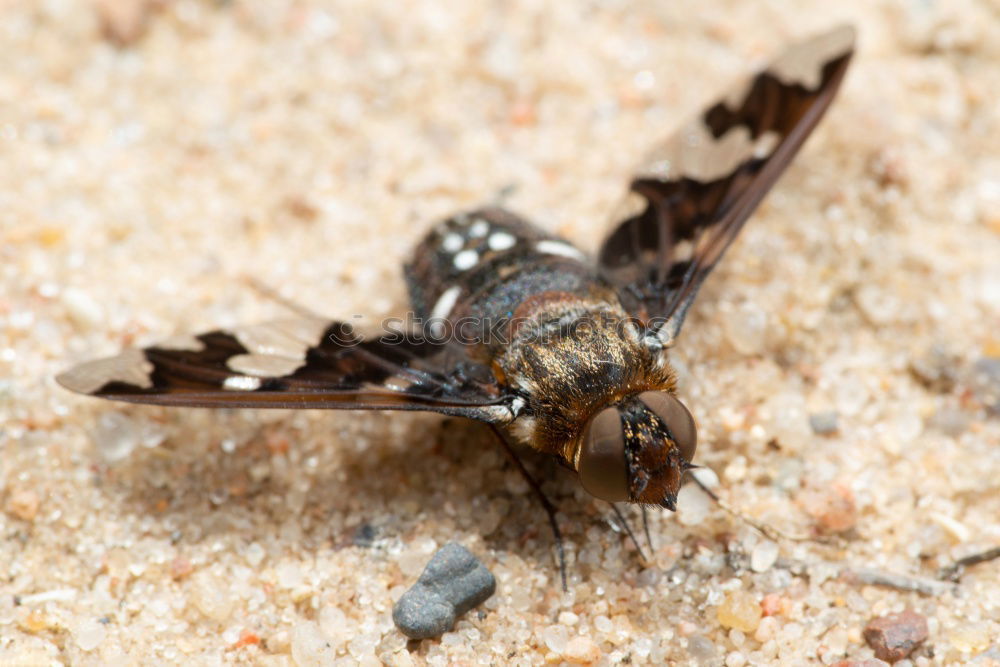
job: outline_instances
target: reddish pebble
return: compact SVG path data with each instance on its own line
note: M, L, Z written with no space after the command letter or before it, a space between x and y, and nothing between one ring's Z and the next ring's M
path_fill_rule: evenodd
M832 664L831 667L889 667L889 663L879 659L867 659L865 660L843 660Z
M170 575L175 580L179 580L185 578L193 572L193 564L187 558L179 557L172 560L170 564Z
M864 637L866 641L874 650L876 657L886 661L895 662L905 658L928 638L928 627L926 618L912 610L908 609L900 613L877 618L869 622L864 631Z
M764 616L773 616L781 614L784 606L782 597L775 593L771 593L764 596L760 604Z
M252 645L256 645L261 643L261 638L255 633L247 629L241 630L240 638L229 648L233 650Z
M857 520L857 511L851 491L842 485L835 484L828 488L806 490L797 498L798 503L815 521L820 532L826 534L833 534L845 532L853 528Z
M95 0L94 4L100 23L103 36L117 46L128 46L139 40L145 31L152 5L149 0Z
M34 491L27 489L21 489L13 492L7 502L7 509L8 513L17 518L26 521L33 521L37 515L40 503L39 495Z

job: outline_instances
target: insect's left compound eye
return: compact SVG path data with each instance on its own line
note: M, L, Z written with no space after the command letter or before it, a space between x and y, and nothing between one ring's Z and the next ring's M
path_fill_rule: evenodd
M581 484L593 496L613 503L629 500L628 477L624 436L620 413L616 407L608 407L597 413L589 422L585 428L578 464L578 471Z
M667 429L669 435L679 449L684 461L689 462L693 459L697 444L697 430L693 417L687 408L673 395L665 392L655 391L647 391L638 395L638 399L657 415Z

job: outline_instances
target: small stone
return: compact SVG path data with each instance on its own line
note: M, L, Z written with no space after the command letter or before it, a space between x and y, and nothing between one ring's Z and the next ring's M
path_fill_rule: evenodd
M303 621L293 626L291 634L291 651L292 661L299 667L318 667L332 664L336 657L336 653L324 636L315 622L309 621Z
M573 663L584 664L588 664L596 662L601 658L601 649L593 640L585 636L578 636L569 640L562 657Z
M7 502L7 512L16 518L26 521L33 521L37 514L40 502L38 495L35 491L28 489L21 489L12 492Z
M579 620L579 616L572 612L568 611L564 611L559 614L558 618L558 622L562 625L569 626L573 626L577 624Z
M929 390L938 393L947 393L955 386L957 375L958 359L947 351L942 345L933 345L925 354L910 361L909 369L914 378Z
M343 611L337 607L331 606L324 606L320 611L318 615L318 619L319 626L324 635L335 647L347 642L355 633L356 629L354 625Z
M434 555L413 587L405 593L393 607L393 621L404 634L412 639L424 639L438 636L453 628L456 618L483 602L494 594L496 585L495 578L475 556L462 546L452 543L444 546Z
M73 632L74 639L79 647L84 651L91 651L98 647L104 640L107 634L105 626L98 621L93 619L87 619L78 624Z
M765 595L761 601L761 608L764 616L774 616L783 612L785 605L785 600L778 593L770 593Z
M247 561L252 567L257 567L262 563L266 555L264 548L259 543L255 542L249 544L244 554Z
M716 646L711 640L701 635L696 635L688 638L688 653L697 661L706 663L715 658L716 652Z
M838 419L839 415L836 411L831 410L809 414L809 420L810 426L813 432L818 435L830 435L836 433L839 429Z
M207 618L221 622L227 620L232 612L235 602L230 593L220 586L218 581L205 570L193 577L191 593L191 600L195 607Z
M567 629L560 625L552 625L542 629L542 638L548 650L557 655L562 655L566 649L569 639Z
M94 5L99 18L102 32L105 38L118 46L127 46L137 41L144 33L152 5L151 0L94 0Z
M853 499L853 495L848 488L834 483L829 488L817 489L805 489L797 498L798 503L814 520L820 532L826 534L833 534L845 532L853 528L857 520L856 506Z
M740 651L733 651L726 656L725 663L726 667L743 667L746 663L746 658Z
M64 291L62 296L63 304L69 317L75 324L84 329L94 329L103 323L105 319L102 307L91 295L79 288L69 287Z
M985 623L972 623L962 626L956 629L949 634L949 641L954 648L964 653L974 653L982 651L988 647L991 640L990 631Z
M370 548L374 543L377 536L377 529L367 522L359 525L356 529L352 538L353 545L363 548Z
M889 663L878 659L867 659L863 660L842 660L831 664L831 667L889 667Z
M762 616L762 611L759 603L753 595L741 590L734 590L727 594L717 611L717 619L723 627L739 630L744 633L751 634L755 632Z
M895 662L906 658L910 653L928 638L928 627L926 617L908 609L900 613L877 618L869 622L864 631L864 637L866 641L872 648L878 658L891 662Z
M735 350L741 354L746 355L761 353L765 347L768 330L767 313L753 302L745 302L728 313L724 321L724 328L727 339Z
M756 641L763 643L773 638L778 628L778 621L772 616L764 616L760 621L758 627L753 636Z
M678 519L683 526L694 526L704 523L712 508L712 500L695 484L686 484L679 490L677 503L678 513Z
M18 623L21 629L29 633L36 634L51 629L53 626L51 619L40 610L33 610L18 619Z
M928 426L937 430L946 435L956 438L967 430L972 420L971 414L950 406L945 406L935 411L928 421Z
M757 544L752 551L750 564L751 570L757 573L762 573L767 571L773 566L777 559L779 554L779 549L777 544L769 540L765 540Z
M973 366L971 384L973 391L978 399L992 412L1000 414L1000 358L985 357L978 360Z
M114 463L122 460L129 456L138 444L140 440L140 428L134 420L119 412L107 412L101 415L93 432L92 437L98 451L104 460L108 463Z
M192 562L188 559L184 557L176 557L170 563L169 570L171 578L175 580L180 580L185 578L193 572L194 568Z

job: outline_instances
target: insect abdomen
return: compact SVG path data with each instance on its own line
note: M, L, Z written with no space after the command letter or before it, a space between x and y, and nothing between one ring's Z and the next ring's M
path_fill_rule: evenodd
M437 225L417 247L405 270L415 317L425 322L441 320L455 322L463 318L472 318L474 324L488 327L499 320L511 318L519 305L536 294L556 291L582 294L591 291L597 280L594 270L580 251L566 241L546 233L517 216L502 209L490 208L456 215Z

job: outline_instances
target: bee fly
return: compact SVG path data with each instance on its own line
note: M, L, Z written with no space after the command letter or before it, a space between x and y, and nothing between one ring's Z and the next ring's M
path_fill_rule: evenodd
M853 53L854 29L844 26L798 44L708 108L655 150L633 177L623 214L616 217L594 263L573 245L498 207L458 214L436 226L417 247L405 270L414 313L424 328L363 337L347 323L310 317L180 337L147 348L127 350L115 357L82 364L57 377L60 384L73 391L113 400L190 407L309 408L431 411L483 421L576 471L584 488L596 498L674 508L684 471L691 468L696 445L696 423L680 400L668 353L702 282L823 115L835 95ZM528 475L545 506L561 546L552 508ZM475 335L458 335L472 321Z

